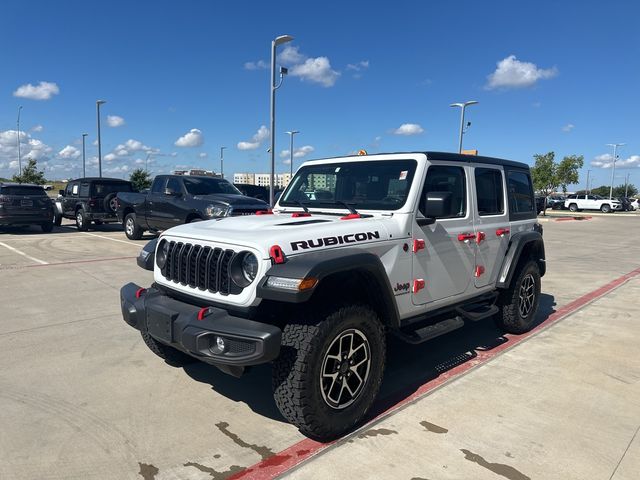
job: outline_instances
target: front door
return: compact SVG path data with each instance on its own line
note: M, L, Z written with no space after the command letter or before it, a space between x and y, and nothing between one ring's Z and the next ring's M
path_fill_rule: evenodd
M472 274L475 263L475 238L470 198L469 167L458 164L433 163L428 168L419 205L420 213L418 217L423 216L426 196L431 192L446 192L450 194L445 206L445 213L431 225L419 226L414 220L413 233L413 274L411 286L413 304L419 305L437 301L466 292L472 285Z
M504 258L508 246L510 234L506 202L504 173L502 167L492 167L484 166L472 166L476 195L474 213L474 226L476 249L476 262L474 272L474 278L475 286L479 288L495 284L501 264L496 260Z

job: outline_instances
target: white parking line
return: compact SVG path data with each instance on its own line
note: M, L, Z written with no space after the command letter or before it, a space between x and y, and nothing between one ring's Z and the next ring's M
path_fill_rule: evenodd
M113 238L87 232L80 232L84 234L95 237L113 241L122 243L141 248L141 245L139 244L123 240Z
M47 265L50 263L31 256L17 249L2 242L0 242L0 246L2 246L14 252L42 265Z

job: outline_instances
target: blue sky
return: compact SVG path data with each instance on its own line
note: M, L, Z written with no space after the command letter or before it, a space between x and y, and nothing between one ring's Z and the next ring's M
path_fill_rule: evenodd
M150 171L161 172L180 166L219 168L219 148L225 145L225 173L269 171L268 143L263 126L269 127L269 70L270 40L285 33L296 37L287 49L280 47L282 63L291 70L277 96L276 150L279 172L290 169L281 156L290 147L286 130L301 130L295 138L296 166L304 159L345 154L364 148L370 152L457 149L459 111L448 104L472 99L481 102L467 110L472 125L465 137L465 148L477 148L482 154L532 162L533 153L582 154L586 159L582 183L591 168L595 186L609 183L611 156L607 143L624 142L616 169L616 185L630 172L631 183L640 184L640 143L638 113L640 106L640 38L637 27L640 6L634 1L586 2L357 2L291 2L123 1L14 1L4 5L0 23L1 60L0 91L0 177L16 172L16 116L21 105L21 151L38 159L49 177L66 178L80 175L81 133L87 132L88 174L95 173L96 99L108 100L102 107L103 174L124 177L150 154Z

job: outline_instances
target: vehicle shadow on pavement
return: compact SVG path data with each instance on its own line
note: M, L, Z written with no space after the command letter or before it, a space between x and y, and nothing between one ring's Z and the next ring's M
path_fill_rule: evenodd
M417 391L421 386L435 379L444 373L476 357L476 351L487 351L510 341L490 318L474 323L470 322L461 329L422 344L414 345L407 344L393 336L388 336L387 367L379 396L368 416L370 420ZM184 366L185 373L198 382L209 384L215 392L226 397L235 402L243 402L255 413L273 420L286 422L278 410L272 397L271 380L271 365L263 365L254 367L238 379L221 372L215 367L200 362ZM552 295L542 293L540 299L535 328L542 324L555 310L555 299Z

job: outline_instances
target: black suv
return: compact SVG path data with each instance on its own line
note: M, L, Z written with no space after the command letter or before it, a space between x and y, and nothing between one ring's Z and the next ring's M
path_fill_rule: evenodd
M53 216L54 212L51 200L45 192L42 186L28 184L6 183L0 182L0 226L29 225L40 225L44 232L51 232L53 227Z
M92 178L88 177L69 181L65 189L60 191L59 209L63 218L75 219L78 230L85 232L93 221L96 225L118 221L116 214L117 208L116 196L118 192L130 192L134 191L131 183L125 180L110 178Z

